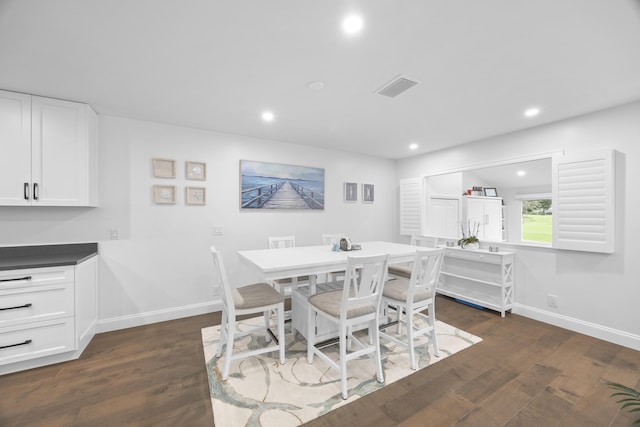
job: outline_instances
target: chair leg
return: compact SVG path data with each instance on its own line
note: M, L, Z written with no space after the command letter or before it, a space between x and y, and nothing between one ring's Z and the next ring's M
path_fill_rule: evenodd
M235 322L236 318L232 319L228 319L227 336L226 348L225 359L222 377L223 380L227 380L230 367L231 360L234 343L235 328L236 328Z
M313 364L314 355L315 335L315 323L316 315L314 310L310 306L307 312L307 360L309 364Z
M270 326L270 314L271 314L269 310L263 312L264 323L265 333L265 340L267 343L271 341L271 337L268 331Z
M411 370L417 370L417 365L415 353L414 332L414 315L413 309L407 307L406 314L406 322L407 338L410 358Z
M398 305L396 305L395 308L396 308L397 318L397 334L400 335L402 334L402 329L401 325L402 321L402 306Z
M227 327L227 315L226 310L223 309L222 313L222 317L220 327L220 337L217 350L216 353L216 357L220 357L222 354L222 349L224 346L225 341L226 337L226 332L225 328Z
M347 387L347 381L346 358L346 351L347 339L346 341L347 328L341 325L340 329L339 346L339 364L341 380L341 390L342 398L346 400L348 398Z
M277 309L278 331L279 351L280 361L281 365L286 363L285 354L285 341L284 318L284 303L280 303Z
M433 303L430 304L428 309L431 326L432 329L431 334L431 339L433 343L434 353L435 357L439 357L439 348L438 344L436 331L436 327L435 308Z
M381 358L380 338L379 334L379 330L377 326L379 323L379 319L376 319L371 322L370 330L372 333L372 337L373 345L375 345L375 353L376 373L377 381L380 383L384 383L384 378L382 369Z

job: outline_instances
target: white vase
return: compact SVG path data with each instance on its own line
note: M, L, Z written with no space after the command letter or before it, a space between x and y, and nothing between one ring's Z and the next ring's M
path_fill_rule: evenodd
M466 250L475 250L479 249L479 243L475 242L470 243L464 244L461 247Z

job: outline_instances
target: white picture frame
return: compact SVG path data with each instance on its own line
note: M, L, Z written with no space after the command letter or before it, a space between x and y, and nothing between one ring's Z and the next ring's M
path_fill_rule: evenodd
M362 203L374 203L374 196L375 194L374 189L374 185L372 184L362 184Z
M206 205L206 187L191 187L187 186L185 189L185 201L187 205Z
M152 196L154 204L176 204L176 187L171 185L153 185L152 190Z
M153 170L153 176L157 178L161 178L176 179L176 164L175 160L170 159L154 158L152 160Z
M206 162L185 161L185 178L189 180L199 180L203 181L206 180Z
M349 182L344 182L344 202L348 203L352 203L357 202L358 198L358 185L357 183Z

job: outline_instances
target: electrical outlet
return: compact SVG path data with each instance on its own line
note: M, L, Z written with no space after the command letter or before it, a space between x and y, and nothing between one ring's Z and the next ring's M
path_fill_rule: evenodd
M220 236L224 234L222 225L216 225L214 226L213 227L212 234L215 236Z
M221 295L221 288L218 286L214 286L213 289L213 296L216 297L220 297Z
M557 295L548 294L548 304L550 307L557 308L558 306L558 299Z
M118 240L119 238L119 233L117 229L111 229L110 232L110 239L113 240Z

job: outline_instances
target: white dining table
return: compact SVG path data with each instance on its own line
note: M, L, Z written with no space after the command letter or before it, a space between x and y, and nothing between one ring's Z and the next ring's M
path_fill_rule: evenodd
M382 241L359 242L361 249L350 251L342 251L334 252L331 245L307 246L300 246L288 248L248 250L238 251L238 255L244 264L258 272L264 281L268 281L309 275L312 287L315 287L315 277L320 274L345 270L347 265L347 257L352 256L365 256L381 254L389 254L389 265L413 261L416 253L416 246Z
M307 297L316 293L316 287L326 287L327 285L317 283L317 277L327 273L346 270L348 256L364 256L384 254L389 254L389 264L396 264L409 262L415 259L417 247L412 245L380 241L360 242L360 250L334 252L331 245L319 246L300 246L288 248L266 249L238 251L241 261L259 274L263 281L268 281L303 276L309 276L309 288L298 295L295 291L296 286L292 284L292 307L291 318L293 328L298 331L306 338L307 328L307 315L308 305L306 301ZM337 330L334 325L321 318L316 325L317 335L317 340L330 340L336 336Z

